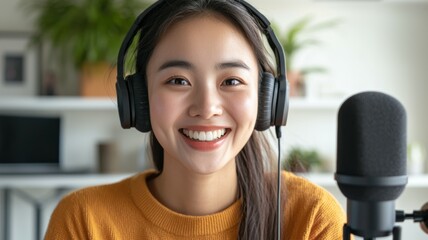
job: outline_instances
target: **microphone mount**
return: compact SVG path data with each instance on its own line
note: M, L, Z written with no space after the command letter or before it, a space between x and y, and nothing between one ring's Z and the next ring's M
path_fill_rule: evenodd
M412 212L414 213L405 213L405 212L401 210L397 210L396 213L396 222L403 222L406 220L413 220L413 222L424 222L424 224L428 226L428 210L416 210Z
M399 226L394 226L391 232L388 232L386 236L392 234L393 238L393 240L401 240L401 227ZM351 240L351 235L355 233L349 226L348 224L345 224L343 228L343 240ZM364 240L372 240L377 239L374 237L364 237Z
M413 220L413 222L417 223L421 223L428 227L428 209L426 210L415 210L411 213L405 213L404 211L400 210L396 210L395 213L395 221L398 222L403 222L406 220ZM345 224L343 230L343 240L350 240L350 238L351 234L355 233L353 229L347 224ZM401 240L401 227L399 226L394 226L394 227L391 233L388 233L388 235L392 233L393 237L393 240ZM371 240L376 238L374 238L368 237L370 238L365 237L364 239L367 240Z

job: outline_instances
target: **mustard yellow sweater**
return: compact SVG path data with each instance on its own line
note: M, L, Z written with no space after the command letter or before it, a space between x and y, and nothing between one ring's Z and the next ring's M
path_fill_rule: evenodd
M237 201L222 212L207 216L187 216L171 211L157 201L150 192L146 183L147 177L155 173L152 170L136 175L114 184L92 187L73 192L62 199L52 214L44 240L61 240L65 239L96 240L167 239L192 239L217 240L237 239L241 202ZM283 239L292 240L306 239L327 240L336 240L342 239L342 228L345 221L344 213L335 199L326 191L302 178L289 173L284 173L286 181L287 201L283 223L284 227Z

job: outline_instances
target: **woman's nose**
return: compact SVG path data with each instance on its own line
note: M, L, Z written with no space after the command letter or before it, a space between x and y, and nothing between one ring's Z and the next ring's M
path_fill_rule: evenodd
M191 99L192 103L189 109L189 115L192 117L199 117L203 119L209 119L215 116L220 116L223 112L221 96L218 91L218 89L214 87L202 87L195 90L194 94L192 94Z

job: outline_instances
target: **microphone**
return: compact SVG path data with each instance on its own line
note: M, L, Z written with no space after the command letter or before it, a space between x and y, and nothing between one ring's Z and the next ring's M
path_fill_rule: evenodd
M425 214L423 221L420 224L420 225L423 231L427 234L428 234L428 202L424 204L421 209Z
M344 239L349 239L352 234L368 239L400 234L400 227L394 227L395 221L395 201L402 193L407 183L406 166L406 116L405 109L399 101L389 95L378 92L362 92L348 98L341 106L338 113L337 152L337 170L335 174L335 179L341 192L347 199L347 222L344 227Z

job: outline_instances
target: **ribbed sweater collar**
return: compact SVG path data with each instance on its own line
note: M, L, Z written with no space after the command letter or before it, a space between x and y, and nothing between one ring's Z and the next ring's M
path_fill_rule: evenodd
M154 171L148 171L134 176L131 180L131 192L133 200L145 218L152 223L167 232L180 236L184 236L193 237L211 235L226 231L236 227L237 228L240 220L241 210L241 201L239 200L223 211L211 215L201 216L191 216L178 213L169 209L160 203L150 192L147 183L147 179L157 173Z

